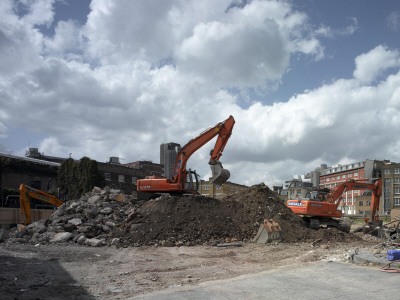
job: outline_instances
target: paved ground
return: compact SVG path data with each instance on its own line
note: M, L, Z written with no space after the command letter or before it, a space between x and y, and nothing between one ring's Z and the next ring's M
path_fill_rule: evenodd
M223 281L202 283L197 287L161 293L155 293L135 298L136 299L172 299L176 300L183 299L302 299L351 299L355 300L376 299L399 299L400 287L400 273L383 273L376 267L363 267L350 264L319 262L312 265L288 270L274 270Z

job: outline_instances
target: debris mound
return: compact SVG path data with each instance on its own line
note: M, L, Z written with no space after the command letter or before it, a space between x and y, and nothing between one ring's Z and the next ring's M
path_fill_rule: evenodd
M44 243L74 242L85 245L94 246L112 245L121 246L141 246L146 245L175 246L205 244L214 245L220 243L239 241L250 241L256 234L260 225L266 219L272 219L278 223L282 230L283 242L289 243L320 240L324 242L331 241L347 241L354 237L333 228L326 230L312 230L308 228L302 218L293 213L279 198L277 194L272 191L264 184L259 184L251 187L247 190L219 199L196 195L176 196L164 196L148 201L138 201L131 196L119 194L107 187L102 190L97 187L77 200L70 200L56 210L50 219L36 222L26 227L20 232L16 233L12 240L16 242Z

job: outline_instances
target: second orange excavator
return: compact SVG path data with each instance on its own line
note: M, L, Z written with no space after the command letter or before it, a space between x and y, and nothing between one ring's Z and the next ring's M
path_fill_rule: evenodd
M344 231L350 231L350 225L342 219L342 211L337 209L343 199L343 193L353 190L371 190L372 194L371 205L371 219L367 218L365 220L368 225L377 226L381 225L377 211L379 208L380 197L382 190L382 181L380 178L376 179L374 183L367 183L372 180L365 178L367 179L355 180L348 180L339 184L331 190L327 189L314 190L310 192L309 197L296 199L292 200L288 200L287 205L295 214L303 215L310 228L318 229L320 225L325 225L337 227Z
M186 170L186 165L188 160L191 156L194 153L212 139L217 136L218 136L213 150L211 150L209 163L212 173L213 184L219 186L226 182L229 179L230 175L229 171L223 168L219 159L231 135L235 121L233 117L229 115L229 118L202 132L199 136L189 141L179 152L176 160L172 179L153 176L149 176L144 179L139 179L137 182L137 191L141 192L179 194L188 193L196 193L198 186L197 175L194 171ZM195 178L196 184L194 184L192 174Z

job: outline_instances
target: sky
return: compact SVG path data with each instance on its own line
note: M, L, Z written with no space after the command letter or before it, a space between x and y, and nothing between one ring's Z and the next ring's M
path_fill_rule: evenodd
M23 156L28 148L34 147L46 155L79 159L85 156L104 162L112 156L120 157L122 164L145 159L159 164L159 147L161 143L174 142L183 145L206 129L232 116L236 119L232 135L220 160L231 173L230 182L249 185L256 184L279 185L299 174L305 174L324 163L329 166L372 159L400 162L400 1L357 0L251 1L227 0L91 0L1 0L0 5L0 152ZM215 139L200 149L189 159L188 166L206 179L211 175L208 162Z

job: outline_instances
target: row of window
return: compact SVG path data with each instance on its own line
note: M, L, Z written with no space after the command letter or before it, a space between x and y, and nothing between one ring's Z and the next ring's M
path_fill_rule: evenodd
M338 167L334 168L328 170L328 173L340 172L341 171L350 170L356 168L362 167L364 165L362 161L361 163L357 163L345 166Z
M326 181L334 181L335 179L337 180L349 178L356 177L358 177L359 175L358 171L353 173L344 174L330 177L328 177L327 176ZM362 175L360 176L361 178L362 176Z
M394 170L393 168L394 174L400 174L400 168L394 168ZM384 174L391 174L392 170L392 169L384 169Z
M123 183L127 182L125 180L125 175L118 175L118 182ZM112 180L111 177L111 173L104 173L104 178L106 181L110 181ZM136 185L137 183L137 177L132 177L132 184Z
M393 181L395 185L396 184L400 184L400 177L395 177ZM391 178L385 178L385 183L391 183Z

